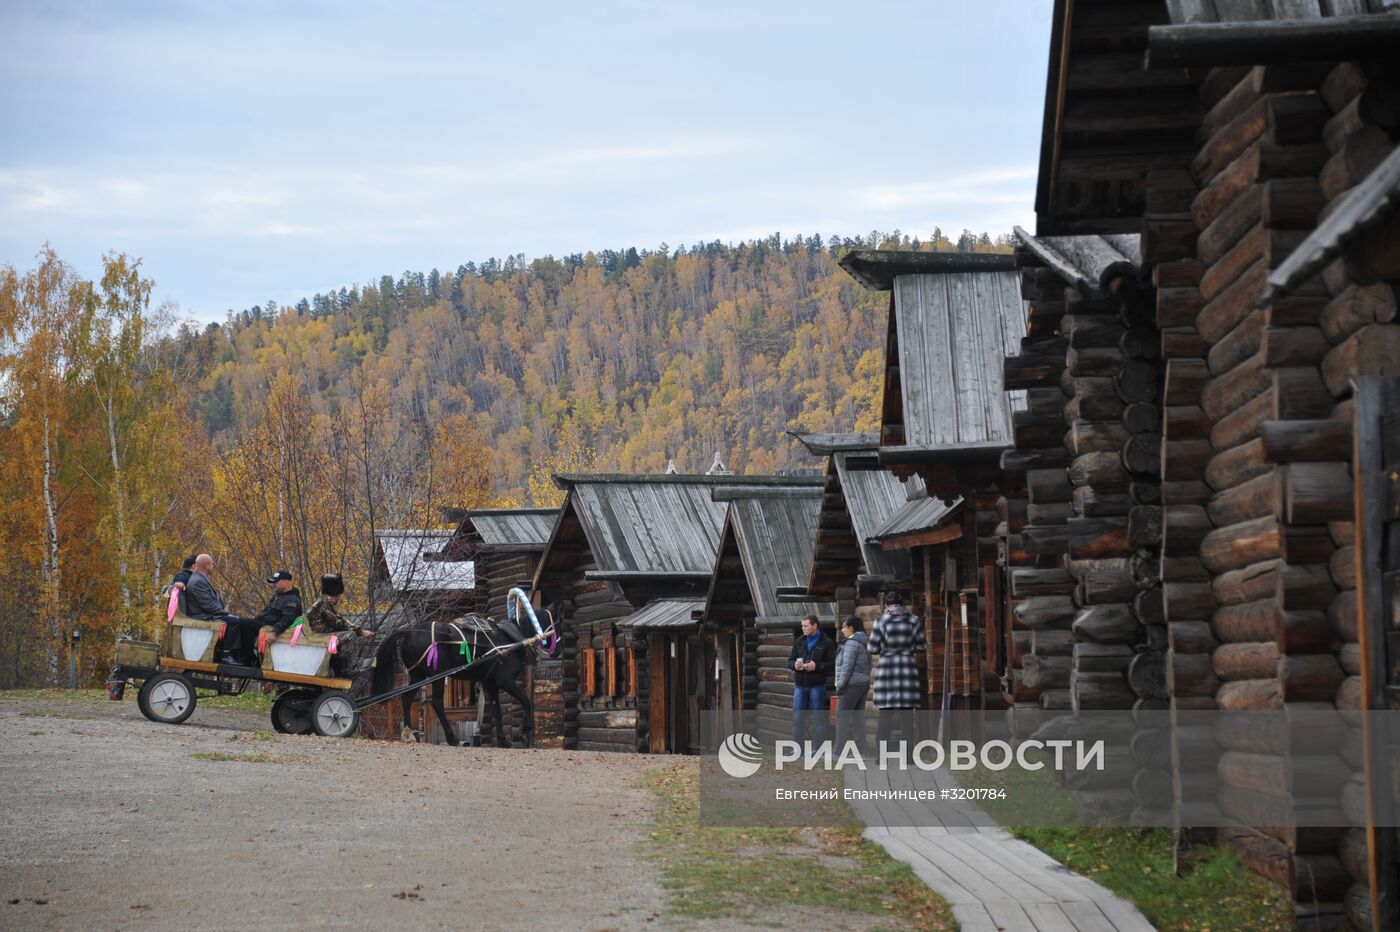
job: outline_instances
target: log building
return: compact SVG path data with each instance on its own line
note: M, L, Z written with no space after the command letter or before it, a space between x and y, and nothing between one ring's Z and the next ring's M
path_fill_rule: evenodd
M1059 0L1055 5L1034 236L1023 237L1023 283L1035 309L1011 385L1049 389L1053 371L1066 395L1091 400L1095 365L1117 366L1099 421L1129 432L1121 450L1074 451L1073 423L1064 449L1016 444L1033 502L1041 470L1068 470L1072 508L1085 488L1120 494L1121 550L1140 593L1106 620L1129 627L1143 695L1130 672L1122 685L1140 701L1166 691L1171 709L1391 708L1387 674L1393 610L1365 597L1361 581L1382 578L1394 558L1356 485L1372 490L1369 509L1379 509L1387 405L1396 401L1383 382L1356 394L1366 377L1400 375L1395 286L1400 277L1395 141L1400 132L1400 14L1390 0L1176 0L1124 3ZM1181 825L1182 840L1213 838L1236 849L1248 864L1290 890L1301 927L1400 928L1394 829L1196 829ZM1260 806L1293 806L1294 798L1273 796L1261 772L1289 772L1296 752L1286 744L1261 749L1229 734L1216 786L1177 766L1170 773L1175 800L1245 819ZM1055 287L1069 283L1051 254L1065 255L1073 236L1097 237L1127 256L1114 236L1138 235L1138 264L1131 274L1095 278L1118 307L1118 355L1077 352L1113 348L1079 328L1080 307L1110 318L1081 285L1064 291L1064 307L1055 323ZM1149 421L1126 377L1130 366L1145 379L1156 360L1161 431L1132 429ZM1350 768L1393 752L1360 731L1338 737L1337 753ZM1393 791L1358 779L1357 790L1329 803L1343 807ZM1078 638L1091 592L1076 578L1072 630ZM1158 497L1150 501L1151 469L1139 469L1159 432ZM1032 577L1012 568L1012 598L1030 598ZM1160 598L1148 586L1154 557ZM1178 761L1190 736L1176 732ZM1166 689L1154 672L1161 655Z
M876 456L878 438L872 434L817 433L789 431L811 454L826 458L821 501L810 565L803 585L782 591L782 599L800 602L833 602L838 617L848 617L859 606L878 606L881 591L911 584L911 565L907 553L886 551L870 539L905 503L906 493L899 480L881 467Z
M715 487L754 488L818 486L820 478L707 475L560 475L555 480L567 492L534 577L533 590L542 604L554 610L562 631L560 699L564 712L564 747L584 750L651 751L649 639L635 633L625 622L640 611L640 630L648 630L659 621L682 628L690 624L687 612L700 608L710 584L728 506L710 497Z
M1025 333L1025 313L1013 256L1001 254L957 254L857 250L843 256L841 266L869 289L889 292L886 355L876 462L906 483L905 503L866 539L888 553L909 558L916 603L926 625L928 707L983 708L1002 704L1002 682L1012 656L999 562L997 505L1004 489L999 459L1015 437L1042 437L1055 430L1044 413L1026 411L1023 392L1003 392L1001 361Z
M808 573L822 496L821 487L806 485L793 487L749 488L716 488L714 500L729 502L719 551L701 616L716 658L732 654L734 693L728 705L710 704L710 708L733 708L754 714L764 732L786 737L791 731L793 680L787 661L803 616L816 615L823 630L833 637L836 621L832 603L779 601L778 593L801 587Z

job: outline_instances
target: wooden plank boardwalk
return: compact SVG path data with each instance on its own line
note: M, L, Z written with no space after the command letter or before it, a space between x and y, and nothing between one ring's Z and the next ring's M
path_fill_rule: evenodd
M863 836L883 846L895 858L909 865L917 876L949 902L964 932L1150 932L1154 928L1135 907L1090 879L1072 871L1032 845L1014 838L974 805L960 801L852 800L850 804L866 826ZM948 771L884 771L874 768L865 772L843 770L847 787L872 790L939 790L959 786Z

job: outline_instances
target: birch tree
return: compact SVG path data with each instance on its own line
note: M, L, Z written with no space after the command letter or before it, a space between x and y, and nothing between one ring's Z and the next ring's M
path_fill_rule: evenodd
M68 341L78 316L74 298L75 275L50 247L38 254L39 266L22 276L7 265L0 273L0 379L3 383L5 409L31 469L28 478L37 489L42 518L37 524L40 538L41 615L48 677L57 683L65 643L66 617L62 603L64 564L61 549L61 491L58 486L62 452L60 445L67 400Z

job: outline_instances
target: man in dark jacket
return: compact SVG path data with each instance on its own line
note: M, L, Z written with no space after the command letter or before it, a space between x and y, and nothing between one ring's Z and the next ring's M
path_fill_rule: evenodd
M301 596L294 583L292 574L284 569L277 571L268 578L267 582L274 587L274 593L264 610L253 619L259 629L270 626L275 634L280 636L284 632L302 615L302 605Z
M252 656L257 630L248 619L230 614L209 577L215 568L212 556L206 553L197 555L185 592L185 606L188 617L198 620L224 622L226 626L225 634L218 648L218 662L246 665L254 663Z
M790 666L794 673L793 722L793 739L799 743L805 742L808 723L813 725L814 739L819 745L827 740L828 697L828 682L835 665L835 648L831 639L821 632L816 615L808 615L801 620L802 632L797 638L789 657Z
M194 569L194 565L198 556L191 554L184 560L180 571L176 573L171 583L164 592L175 590L179 592L177 596L180 613L189 616L186 607L185 592Z

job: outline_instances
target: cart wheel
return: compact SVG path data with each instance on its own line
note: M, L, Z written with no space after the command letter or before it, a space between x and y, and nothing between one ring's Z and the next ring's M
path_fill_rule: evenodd
M187 720L193 712L196 705L195 687L183 673L161 672L145 681L138 694L138 706L145 717L154 722L169 724L180 724Z
M277 732L285 734L308 735L313 732L312 709L316 696L315 691L303 689L290 689L282 693L275 701L271 710L271 723Z
M348 738L356 730L359 720L359 712L346 692L336 690L330 690L320 693L312 707L313 726L316 734L326 737Z

